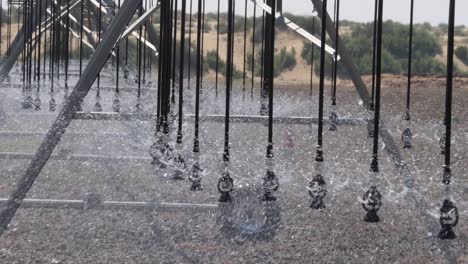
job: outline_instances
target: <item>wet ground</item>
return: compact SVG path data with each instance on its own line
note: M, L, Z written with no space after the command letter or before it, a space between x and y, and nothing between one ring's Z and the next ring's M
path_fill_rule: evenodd
M468 202L467 156L468 86L465 80L457 80L454 93L453 184L448 191L441 183L443 158L440 154L439 138L443 133L444 79L416 78L414 84L411 127L414 135L413 150L402 150L401 133L409 124L404 120L404 78L386 77L383 84L383 121L398 145L410 172L412 185L403 178L384 145L380 145L380 174L369 173L372 142L367 136L367 126L339 126L336 132L325 130L324 139L325 170L324 175L328 190L323 211L309 208L311 200L306 187L313 175L317 125L277 124L274 129L275 155L275 170L280 180L276 203L263 203L249 198L249 190L258 190L266 170L265 159L267 140L267 126L259 123L231 123L231 176L235 179L234 208L161 208L146 211L120 210L20 209L0 242L0 263L7 263L461 263L468 262ZM209 114L224 114L224 93L221 85L217 100L211 84L205 84L201 108L200 161L203 171L203 192L189 191L190 182L171 179L174 171L157 169L147 160L110 159L50 160L29 193L27 198L54 199L83 199L89 193L99 193L105 201L141 201L216 205L219 197L216 184L223 170L221 165L225 125L209 121ZM148 150L152 142L154 121L102 121L74 120L55 152L59 154L149 158ZM21 89L1 89L1 104L0 131L46 132L55 118L48 110L48 92L42 91L43 108L39 111L20 109ZM298 87L279 87L275 94L275 116L317 116L317 85L310 98L309 90ZM457 240L439 241L438 209L446 196L454 200L460 211L460 222L456 228ZM343 81L339 87L336 111L341 118L369 118L351 84ZM28 159L1 159L0 164L0 197L7 197L28 164ZM34 153L42 139L41 135L5 133L1 137L0 152ZM365 214L359 199L372 184L376 184L383 196L383 205L379 215L382 221L376 225L363 222ZM233 114L257 114L259 107L258 90L251 101L249 87L243 100L242 87L236 86L233 102ZM181 151L190 165L192 161L193 121L189 117L184 124L184 140ZM261 236L247 235L249 229L272 219L274 227ZM124 113L132 111L136 101L136 92L121 94ZM226 217L230 212L233 222L242 223L244 234L238 235L226 231ZM155 91L150 89L143 98L144 111L152 111ZM105 111L112 111L113 91L103 91L102 100ZM186 90L185 114L193 113L193 93ZM83 110L90 111L95 101L94 92L87 97ZM55 96L60 106L64 90L58 90ZM326 114L332 111L326 96ZM293 145L286 136L292 130Z

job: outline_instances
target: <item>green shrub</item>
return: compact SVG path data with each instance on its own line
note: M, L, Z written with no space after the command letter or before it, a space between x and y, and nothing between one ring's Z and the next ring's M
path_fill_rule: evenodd
M211 50L210 52L209 50L206 56L206 63L209 69L214 70L215 72L216 68L217 58L218 58L218 68L220 73L224 74L226 70L226 65L224 61L220 58L217 55L216 51L215 50Z
M224 60L217 56L217 54L215 50L211 50L210 52L209 50L205 58L206 64L208 68L214 71L216 71L216 58L218 57L218 70L220 75L225 76L226 74L226 64ZM235 65L233 65L233 78L235 79L243 77L243 73L238 70L237 70Z
M291 52L287 52L286 48L282 48L279 53L275 55L274 64L274 72L275 76L277 76L282 72L288 70L293 70L297 63L296 60L296 52L294 48L292 48Z
M458 46L455 50L455 54L459 60L460 59L465 65L468 65L468 48L465 46Z

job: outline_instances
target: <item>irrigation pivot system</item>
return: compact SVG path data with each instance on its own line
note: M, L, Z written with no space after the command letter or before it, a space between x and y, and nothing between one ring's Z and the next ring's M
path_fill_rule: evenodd
M82 210L157 210L166 208L204 210L219 210L229 215L234 213L228 207L239 199L250 199L246 190L245 196L234 195L237 179L232 167L232 133L239 124L263 124L264 154L261 188L251 188L251 192L258 192L258 201L272 218L264 223L268 231L279 226L278 200L289 198L278 196L281 175L276 165L275 125L306 125L317 129L311 176L304 191L310 210L321 210L329 206L326 202L328 184L332 182L324 167L331 154L324 149L326 127L335 134L343 126L364 127L372 141L372 152L369 157L370 182L363 195L359 195L365 222L376 223L382 221L379 211L384 210L382 187L376 181L381 169L382 144L391 157L407 187L412 189L411 173L399 149L400 143L407 151L413 151L413 139L411 106L413 53L414 1L410 1L410 16L409 45L405 116L405 130L400 135L402 143L397 142L381 118L382 108L383 29L384 0L375 0L372 48L372 85L367 87L340 33L340 0L311 0L314 25L312 33L302 28L282 10L290 3L282 0L217 0L215 66L216 98L223 96L224 114L202 114L209 81L205 67L212 61L204 61L207 46L205 0L9 0L4 7L8 17L0 19L2 25L0 49L0 80L2 88L20 91L19 113L13 115L48 115L55 119L47 132L2 131L0 137L15 134L21 136L46 135L36 152L0 152L0 159L30 160L29 165L14 187L9 198L0 199L0 235L4 233L20 207L37 208L64 208ZM104 201L99 194L89 195L82 200L25 199L49 160L84 160L120 162L131 161L151 164L157 169L173 171L174 178L190 180L186 188L198 195L206 190L204 175L210 165L199 157L208 149L202 137L203 121L224 126L220 155L222 169L216 185L220 197L210 204L192 203ZM284 26L307 45L312 45L312 58L320 53L318 97L312 105L317 110L318 116L289 117L275 116L275 56L277 26ZM74 120L151 122L153 138L147 156L108 157L99 155L52 154ZM444 131L440 144L445 159L441 184L446 197L441 204L439 219L441 227L438 237L442 239L454 239L459 217L457 202L451 198L452 168L452 101L454 61L455 0L450 0L448 28L446 91ZM347 73L369 118L338 117L339 106L337 80L339 70ZM257 115L233 115L232 103L235 98L236 59L242 59L241 80L242 102L248 101L249 88L252 99L258 93ZM328 60L332 62L330 107L326 106L325 97L327 82L325 75ZM252 38L247 29L247 15L254 11ZM241 35L244 54L237 56L236 39ZM242 34L237 34L236 16L243 16ZM189 145L191 158L179 150ZM225 31L225 45L220 41L221 28ZM84 102L86 98L92 98L91 111ZM16 24L12 20L12 9L18 12ZM240 15L235 13L241 3L245 9ZM51 95L44 104L43 91ZM130 107L122 107L125 102L132 102ZM249 58L245 49L253 51ZM256 46L256 38L263 43ZM333 9L333 17L327 11ZM325 118L329 109L330 118Z

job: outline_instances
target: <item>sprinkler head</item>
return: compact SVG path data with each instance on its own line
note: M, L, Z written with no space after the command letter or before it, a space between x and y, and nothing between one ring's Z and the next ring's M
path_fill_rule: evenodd
M373 157L372 161L371 162L371 169L369 170L372 170L370 171L375 173L379 172L379 168L378 157Z
M410 128L406 128L403 133L401 138L402 140L404 149L411 149L412 147L412 133Z
M142 103L138 101L136 105L135 106L135 111L137 112L141 112L143 109L143 107Z
M200 152L199 141L197 137L196 139L195 137L194 142L193 152L198 153Z
M313 209L323 209L326 207L323 200L327 194L327 190L325 186L326 184L321 175L317 174L311 181L309 184L308 191L309 189L309 195L311 196L312 200L310 207Z
M447 154L446 153L446 142L447 138L445 132L442 137L441 137L439 141L439 145L441 149L441 150L440 154L443 155Z
M459 219L458 209L457 208L452 201L451 201L447 199L445 200L444 200L443 204L440 210L440 216L439 221L441 226L441 230L438 235L438 238L445 240L448 239L455 239L456 235L453 229L458 223Z
M334 112L333 111L330 115L329 119L330 125L329 130L331 131L335 131L337 130L338 120L338 115Z
M34 101L32 97L29 95L25 97L23 102L22 104L22 108L25 109L31 109L33 105L33 101Z
M49 102L49 109L51 112L55 112L56 110L56 108L57 104L55 99L53 98L51 98Z
M229 149L225 149L227 150L224 150L223 156L223 160L224 162L228 162L230 159Z
M263 186L264 194L262 200L265 201L275 201L278 199L272 194L277 191L279 187L279 183L278 179L275 174L272 170L267 170L267 172L264 178L263 179Z
M176 140L177 144L181 144L182 142L183 137L182 132L183 131L178 131L177 134L177 138Z
M101 104L98 100L95 104L94 108L94 112L102 112L103 108L102 110L102 106Z
M451 182L451 170L450 166L444 166L443 178L442 182L444 183L442 184L449 185Z
M120 112L121 104L119 99L117 98L115 98L113 102L113 106L112 104L113 110L114 112L118 113Z
M191 172L189 176L189 179L192 183L190 190L193 191L198 191L203 190L201 183L202 177L201 179L201 174L202 170L198 162L195 162L192 167Z
M405 119L406 121L410 121L411 119L409 111L407 110L405 113Z
M317 146L316 155L315 161L318 162L323 162L324 160L323 155L323 151L321 146Z
M365 222L373 223L377 223L381 221L377 213L380 209L382 205L382 196L380 192L378 191L376 186L371 186L369 190L363 195L362 201L362 205L364 209L367 213L364 219Z
M183 180L184 178L183 176L185 171L187 167L187 165L183 156L179 153L178 153L173 156L173 161L176 168L174 173L174 177L172 177L176 180Z
M270 159L274 158L273 148L273 144L271 143L269 143L267 147L267 153L266 157Z
M38 95L34 100L34 107L36 111L42 110L41 109L41 100Z
M268 115L268 107L266 103L262 102L261 105L260 110L260 114L261 116L265 116Z
M374 123L374 119L369 119L367 125L368 132L368 136L369 138L373 138L374 137L375 127Z
M223 173L221 178L219 179L217 187L219 192L221 193L219 200L220 203L227 203L232 202L232 198L230 194L233 190L234 186L234 182L230 175L227 171Z

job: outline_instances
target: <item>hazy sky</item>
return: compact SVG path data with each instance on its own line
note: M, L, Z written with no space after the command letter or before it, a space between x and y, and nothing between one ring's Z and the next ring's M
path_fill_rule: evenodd
M448 19L448 8L449 0L415 0L415 22L429 22L433 24L447 23ZM350 20L364 22L372 21L375 0L341 0L340 17ZM409 22L409 14L410 0L386 0L384 3L384 15L385 19L390 19L403 22ZM313 8L310 0L283 0L283 11L299 14L310 14ZM468 26L468 0L458 0L456 6L456 23ZM210 11L217 11L217 0L206 0L206 9ZM245 0L236 0L236 13L243 14ZM221 10L226 10L226 6L227 0L221 0ZM329 11L332 12L334 0L329 0ZM250 12L252 15L252 2L247 0ZM192 7L196 10L196 4Z

